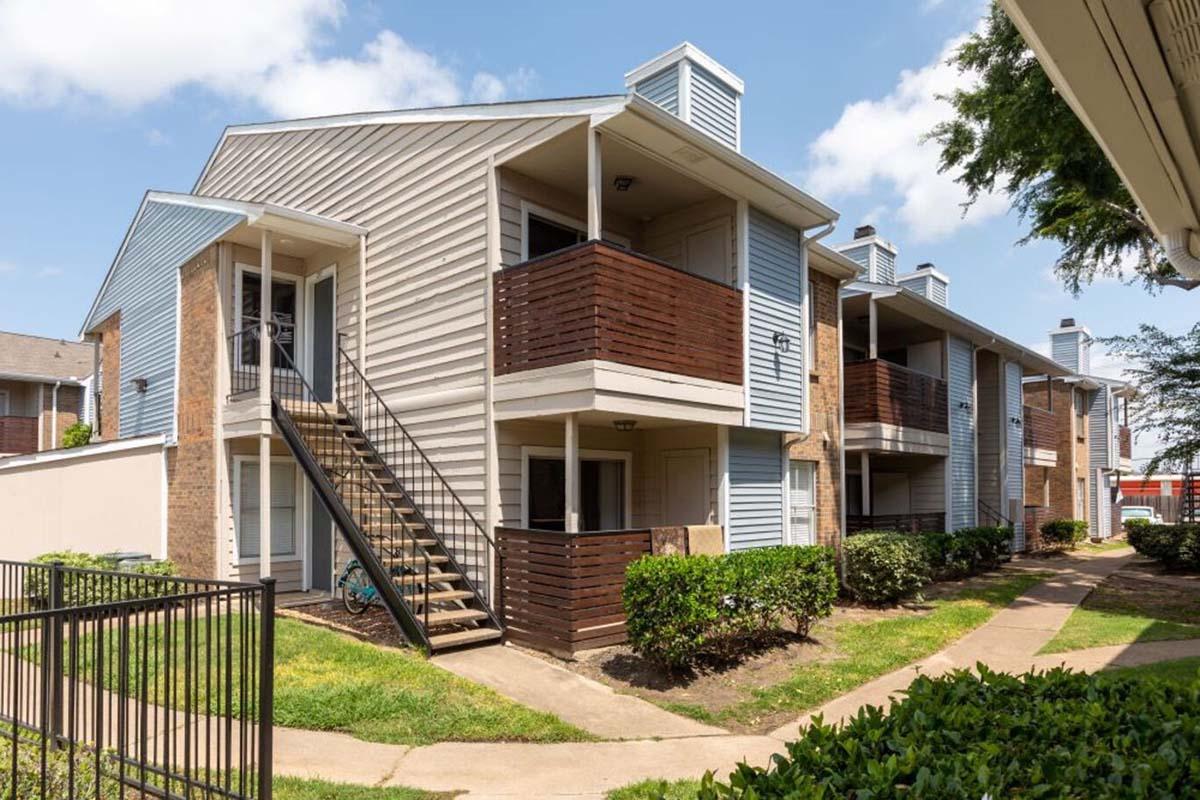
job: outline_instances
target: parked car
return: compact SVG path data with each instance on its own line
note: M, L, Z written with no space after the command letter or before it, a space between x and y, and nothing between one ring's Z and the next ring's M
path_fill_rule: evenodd
M1123 526L1131 520L1146 520L1152 524L1163 524L1163 519L1151 506L1123 506L1121 509L1121 522Z

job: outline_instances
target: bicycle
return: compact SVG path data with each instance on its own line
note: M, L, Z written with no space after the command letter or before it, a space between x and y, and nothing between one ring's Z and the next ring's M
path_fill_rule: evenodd
M344 606L349 613L356 615L364 613L370 606L380 601L380 594L371 581L365 569L358 560L352 558L344 566L337 580L337 586L340 590ZM394 577L401 577L415 572L411 567L393 566L389 573Z

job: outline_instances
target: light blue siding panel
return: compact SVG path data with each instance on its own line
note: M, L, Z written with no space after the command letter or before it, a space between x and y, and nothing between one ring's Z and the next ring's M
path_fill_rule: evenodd
M198 251L244 220L243 216L222 211L168 203L147 202L129 233L122 252L87 324L91 326L120 310L120 379L119 424L121 437L171 432L176 372L175 357L178 268ZM146 378L148 391L139 394L131 381L136 378Z
M875 282L883 284L894 284L896 277L895 258L892 253L881 247L877 248L876 263L876 271L874 277Z
M858 246L849 248L841 251L841 254L849 258L865 269L869 268L869 262L871 249L872 245L868 244ZM869 275L865 278L870 279Z
M1080 363L1078 338L1079 334L1075 332L1061 334L1051 334L1051 355L1054 361L1078 374L1087 374Z
M785 430L802 430L804 420L803 369L805 340L802 309L802 263L799 232L752 209L749 220L749 316L750 420L752 427ZM790 339L789 352L782 352L775 346L775 333L782 333Z
M1091 535L1096 538L1107 538L1110 534L1109 503L1108 490L1098 476L1097 470L1109 469L1111 441L1109 429L1110 421L1109 415L1111 406L1109 386L1102 386L1101 388L1088 394L1088 412L1089 480L1091 503L1089 525Z
M926 276L922 275L897 281L898 285L907 290L924 297L929 298L929 291L930 279Z
M974 403L975 356L973 345L962 339L950 336L948 350L949 379L948 384L948 397L950 414L951 488L951 508L950 517L952 529L973 526L977 518L975 446L976 442L976 425Z
M729 541L731 551L782 544L784 516L782 441L779 433L742 428L732 428L729 434Z
M678 115L679 111L678 105L679 73L677 65L673 65L667 69L647 78L635 85L635 91L655 103L672 113Z
M710 73L693 63L691 70L692 75L690 100L691 108L691 123L731 147L737 148L738 114L738 95Z
M948 287L946 283L936 278L931 277L929 280L930 292L928 296L932 301L943 306L948 306Z
M1006 446L1006 469L1005 482L1007 498L1017 502L1017 512L1012 518L1014 531L1013 546L1014 551L1024 551L1025 545L1024 514L1023 515L1024 497L1023 402L1022 378L1023 374L1020 364L1013 362L1005 362L1006 424L1007 435ZM1000 510L1007 516L1009 507Z

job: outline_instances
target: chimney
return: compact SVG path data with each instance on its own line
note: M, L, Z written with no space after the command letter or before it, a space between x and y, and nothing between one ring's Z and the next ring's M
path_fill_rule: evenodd
M1060 320L1059 327L1050 332L1051 356L1058 363L1078 374L1090 374L1090 348L1093 338L1088 327L1077 324L1075 318L1064 318Z
M867 271L863 279L872 283L887 284L895 284L896 280L895 265L898 252L893 244L879 236L873 225L862 225L855 228L853 241L837 245L833 245L833 249L841 253L857 263Z
M896 282L900 286L944 307L948 307L950 278L938 270L932 263L923 262L913 272L898 276Z
M741 99L744 93L744 83L739 77L690 42L682 43L625 74L625 88L655 103L726 145L740 152Z

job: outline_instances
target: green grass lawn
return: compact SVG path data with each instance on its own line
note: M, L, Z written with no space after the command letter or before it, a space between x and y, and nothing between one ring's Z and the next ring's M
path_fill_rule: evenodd
M672 782L663 780L646 780L611 791L606 796L606 800L694 800L700 787L700 780L681 780Z
M733 721L752 726L757 720L780 711L800 713L818 706L871 680L936 652L985 622L1027 590L1049 577L1051 573L1030 572L1006 575L982 587L965 589L950 597L930 601L928 612L864 622L845 622L824 628L818 635L831 645L837 656L827 661L803 664L796 668L789 679L775 685L750 690L746 699L717 712L695 706L673 703L667 709L713 724Z
M1119 576L1114 576L1098 585L1072 614L1057 635L1042 648L1042 653L1050 654L1101 646L1156 641L1200 638L1200 593L1170 586L1158 586L1144 582L1127 582Z
M414 745L448 741L511 741L544 742L580 741L595 738L547 713L533 710L435 666L415 651L381 648L335 632L282 617L276 621L275 724L314 730L342 731L368 741ZM145 690L151 701L179 708L188 703L181 693L185 664L172 663L174 693L166 692L168 668L153 656L141 664L141 637L149 637L149 654L162 653L163 628L157 624L135 629L131 637L132 679L128 694L141 697L143 665L146 673ZM221 713L227 698L200 680L190 707ZM205 625L195 625L192 642L194 654L207 652ZM83 675L90 674L93 645L84 637ZM176 624L174 653L183 654L184 627ZM234 685L239 681L239 659L231 664ZM116 636L105 638L115 653ZM199 657L191 669L203 669ZM223 672L225 661L213 665ZM223 653L223 645L211 650Z
M382 788L361 786L287 777L276 777L273 782L273 795L276 800L449 800L454 794L434 793L400 787Z
M1123 539L1111 539L1096 543L1087 541L1078 546L1078 550L1085 552L1101 552L1124 549L1130 547L1129 543Z
M1129 677L1161 679L1173 684L1188 685L1200 679L1200 657L1187 658L1160 662L1132 667L1115 668L1103 671L1098 675L1102 678L1120 678Z

